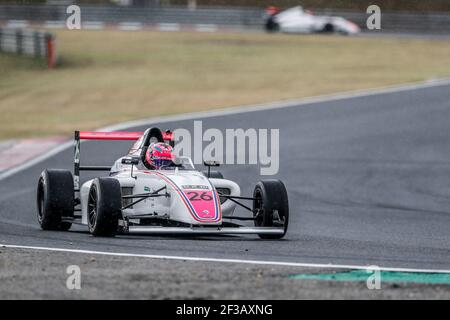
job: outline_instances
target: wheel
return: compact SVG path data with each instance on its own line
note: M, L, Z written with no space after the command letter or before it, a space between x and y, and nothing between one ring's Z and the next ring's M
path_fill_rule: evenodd
M67 170L52 170L46 169L41 174L38 181L37 194L37 216L39 224L43 230L60 230L65 231L69 230L72 224L71 222L63 221L63 217L68 217L72 218L74 214L74 207L75 203L74 198L74 190L73 177L71 172Z
M224 178L223 174L219 171L210 171L210 178L220 179L224 179ZM208 173L207 171L203 171L203 174L207 177L208 177Z
M118 221L121 215L121 210L122 204L120 183L117 179L111 178L95 178L93 181L89 191L88 202L88 225L90 233L95 236L113 237L117 234L118 226Z
M262 180L255 187L253 195L255 199L253 201L254 217L256 218L254 221L256 227L284 227L284 233L279 235L268 235L260 234L259 237L263 239L280 239L286 234L289 220L289 208L287 192L283 183L279 180Z
M327 33L333 33L335 30L334 25L330 23L327 23L324 27L322 31L322 32Z
M266 22L265 26L265 30L270 33L278 32L280 28L279 24L277 23L273 17L269 17Z

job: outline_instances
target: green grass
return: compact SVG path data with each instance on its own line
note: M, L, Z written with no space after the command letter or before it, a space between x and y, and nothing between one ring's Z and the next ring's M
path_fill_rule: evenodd
M443 284L450 285L450 274L446 273L434 273L412 272L403 272L379 271L380 281L382 283L413 283L436 284ZM288 277L292 279L309 280L340 281L352 281L367 282L368 278L371 278L370 282L373 281L374 272L365 270L352 270L354 271L349 271L329 273L303 274L295 274Z
M118 122L153 116L256 103L396 84L450 75L450 42L404 39L336 37L332 36L298 36L255 34L224 34L92 31L59 31L57 35L60 64L55 70L47 70L41 61L0 54L0 139L36 136L69 134L75 129L93 129Z

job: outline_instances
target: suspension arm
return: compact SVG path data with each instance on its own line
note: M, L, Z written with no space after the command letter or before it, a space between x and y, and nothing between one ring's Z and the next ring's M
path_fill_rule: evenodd
M221 196L225 197L231 201L244 208L252 212L254 212L253 209L245 205L234 199L234 198L238 196L235 196L225 195L221 193L218 192L219 196ZM243 199L247 197L237 197ZM245 200L249 200L254 198L249 198Z
M256 198L252 197L235 196L231 195L227 195L220 193L219 194L220 196L228 199L234 199L251 200L257 200Z
M163 187L153 192L148 194L144 194L127 196L122 196L122 198L139 198L139 199L129 204L122 208L122 210L124 210L131 207L136 204L148 198L155 197L163 196L167 196L169 194L159 194L159 192L166 189L166 186Z

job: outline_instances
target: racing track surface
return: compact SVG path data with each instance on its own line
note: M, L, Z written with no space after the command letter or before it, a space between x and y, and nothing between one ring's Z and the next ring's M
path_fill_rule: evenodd
M278 177L284 181L288 189L291 212L290 228L284 241L261 241L256 236L192 238L133 236L121 236L112 239L91 237L84 228L77 227L73 232L44 232L39 229L35 217L35 185L40 172L45 168L71 168L72 150L66 150L47 160L0 182L0 243L104 251L164 255L320 263L367 265L372 264L387 267L450 269L450 84L445 84L432 87L324 102L285 108L207 118L203 122L203 128L280 128L281 144L281 163ZM82 164L110 164L127 150L129 142L87 142L82 145ZM258 166L225 166L220 169L225 176L239 183L245 193L251 192L256 181L260 179ZM162 128L192 128L192 120L162 124Z

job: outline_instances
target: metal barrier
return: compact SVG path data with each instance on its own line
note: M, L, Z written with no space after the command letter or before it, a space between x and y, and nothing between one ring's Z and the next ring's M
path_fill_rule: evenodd
M418 33L450 34L450 12L413 13L399 12L382 12L381 17L381 31L395 32ZM366 29L366 20L368 16L365 12L336 10L315 10L314 13L320 15L326 15L341 16L358 24L362 29Z
M193 11L185 7L176 6L164 7L148 7L144 8L109 6L87 5L81 5L81 16L82 22L99 22L109 24L130 23L134 22L146 25L152 25L160 23L175 23L183 25L196 24L212 24L220 26L229 26L254 29L262 29L264 22L264 10L260 8L216 7L199 7ZM417 14L402 12L398 13L382 11L381 21L382 31L394 32L435 33L450 34L450 12L440 12ZM17 24L24 21L31 22L55 22L62 23L67 19L66 6L58 5L0 5L0 21L8 21L15 20ZM328 9L312 10L319 15L326 15L341 16L355 22L364 30L368 16L364 11L351 11Z
M109 6L81 5L81 17L82 21L98 21L106 23L139 22L146 24L167 23L192 24L209 24L243 26L262 26L264 11L260 9L234 8L208 8L200 7L195 10L190 10L186 7L155 7L141 8ZM43 21L65 21L67 17L66 10L66 6L54 5L56 6L36 5L30 6L4 5L0 5L0 20L6 21L10 20Z
M21 54L46 59L49 68L53 68L56 64L56 56L55 39L52 34L37 31L5 28L0 28L0 52L3 52Z

